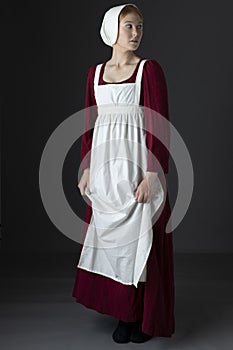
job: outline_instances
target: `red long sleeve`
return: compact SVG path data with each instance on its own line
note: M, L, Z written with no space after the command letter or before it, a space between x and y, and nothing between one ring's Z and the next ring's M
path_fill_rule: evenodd
M157 112L168 120L169 120L168 95L166 81L164 73L159 63L155 60L148 60L145 62L142 79L142 91L140 104ZM157 137L152 135L156 133L155 131L165 139L169 149L170 140L169 133L169 128L162 122L163 118L157 118L155 114L146 109L144 114L145 118L146 138L147 148L152 152L148 152L148 164L147 171L159 172L159 168L153 158L153 154L155 156L163 169L164 173L168 173L169 151L160 141Z
M96 102L94 94L94 82L95 66L93 66L88 69L87 73L86 88L85 106L84 119L84 132L82 137L81 148L81 169L83 170L88 167L90 167L90 158L91 154L90 153L92 142L93 133L94 125L96 119L97 113L97 107L87 108L92 106L96 106Z

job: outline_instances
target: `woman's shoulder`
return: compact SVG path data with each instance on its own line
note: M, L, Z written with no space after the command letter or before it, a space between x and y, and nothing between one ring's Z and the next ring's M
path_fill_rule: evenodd
M87 69L87 76L93 75L95 71L96 67L97 66L92 65L94 66L89 66Z
M103 62L99 62L101 63L98 63L94 65L89 66L87 70L87 72L91 73L95 72L96 69L98 65L101 65L105 63Z
M144 65L143 74L143 79L146 79L160 81L166 81L166 75L162 66L156 59L147 59Z
M95 72L98 65L101 65L105 62L100 62L102 63L98 63L94 65L88 67L87 72L86 70L87 76L87 78L92 79L93 81L95 73Z
M159 73L163 73L163 70L162 65L157 61L159 60L153 59L146 59L145 65L145 69L148 73L155 72Z

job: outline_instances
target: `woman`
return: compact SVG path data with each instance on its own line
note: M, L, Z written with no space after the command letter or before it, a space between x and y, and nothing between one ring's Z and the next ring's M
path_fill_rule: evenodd
M174 332L174 285L172 233L165 233L165 229L170 213L168 194L164 192L165 188L161 173L168 173L168 151L153 133L152 127L156 127L152 115L145 110L141 113L140 105L155 111L168 119L168 106L166 81L161 67L156 60L143 59L135 55L134 51L139 47L143 32L143 18L139 9L133 4L126 4L111 8L105 13L100 32L103 41L112 48L112 56L109 61L89 68L87 76L86 107L97 106L86 112L86 131L82 139L82 161L81 166L83 173L78 186L82 195L88 195L93 207L87 206L86 225L85 229L86 235L81 251L77 267L75 283L72 295L80 303L101 313L111 315L119 320L112 336L116 343L136 342L146 342L154 336L170 337ZM163 208L156 222L152 225L152 216L160 210L163 201ZM168 134L168 130L163 130L160 126L160 133ZM160 166L156 162L154 156L158 159Z

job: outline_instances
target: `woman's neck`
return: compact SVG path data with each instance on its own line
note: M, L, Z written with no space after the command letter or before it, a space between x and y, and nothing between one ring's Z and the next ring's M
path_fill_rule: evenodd
M125 65L137 63L140 58L135 55L134 52L130 51L122 51L118 50L114 47L113 46L112 56L110 60L107 62L111 65L113 65L117 67L120 67Z

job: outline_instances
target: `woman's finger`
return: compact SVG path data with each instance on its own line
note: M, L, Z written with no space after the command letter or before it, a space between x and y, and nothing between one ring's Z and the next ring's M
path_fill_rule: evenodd
M90 188L88 184L86 187L86 190L87 194L90 194Z
M81 195L84 195L84 189L85 187L82 181L79 182L77 187L79 188Z
M135 192L135 198L137 201L138 193L138 187Z
M84 191L84 190L82 186L80 186L80 192L83 197Z
M138 199L137 197L138 202L140 202L141 203L143 199L143 195L142 191L139 190Z

